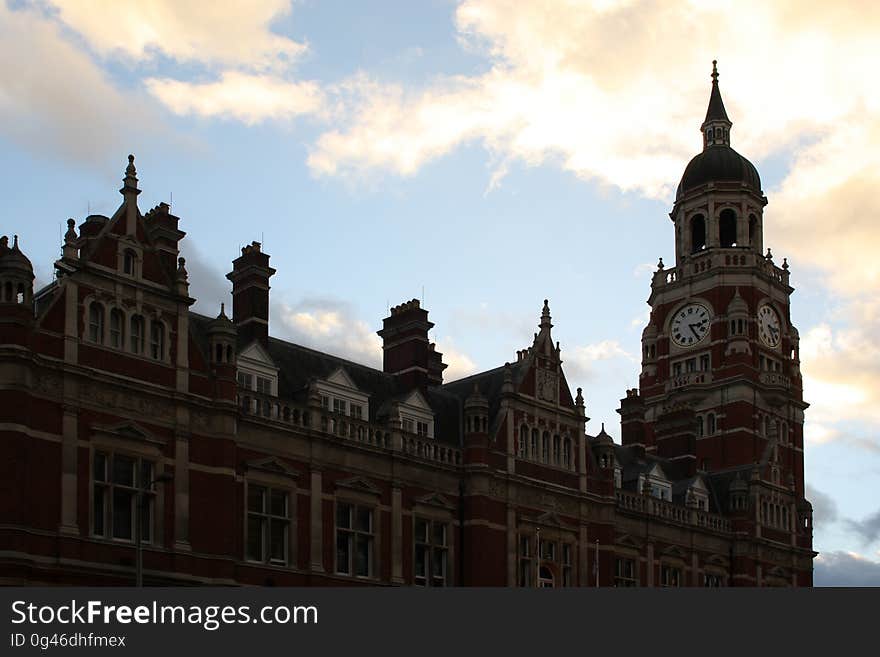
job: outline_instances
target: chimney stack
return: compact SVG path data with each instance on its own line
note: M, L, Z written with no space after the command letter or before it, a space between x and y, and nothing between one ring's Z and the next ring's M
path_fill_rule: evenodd
M428 312L420 307L419 299L414 299L392 308L390 316L383 320L383 329L377 332L383 339L383 372L396 374L405 388L425 388L429 386L438 386L442 384L442 373L446 366L442 361L442 355L428 339L428 331L435 325L428 318Z
M269 304L269 279L277 271L269 266L269 255L262 252L260 243L255 241L242 248L240 257L233 261L233 271L226 275L233 284L233 320L239 335L246 344L256 339L264 346L268 346Z

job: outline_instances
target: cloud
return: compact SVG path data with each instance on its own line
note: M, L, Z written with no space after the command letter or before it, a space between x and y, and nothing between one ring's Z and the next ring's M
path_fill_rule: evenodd
M443 354L443 362L448 365L443 374L443 379L444 383L453 381L468 376L477 372L477 367L473 360L466 354L459 350L452 339L447 337L437 341L436 345L436 349Z
M880 538L880 508L879 510L860 521L850 520L846 520L846 524L849 529L857 534L862 538L864 545L868 545Z
M563 352L566 375L569 381L580 381L593 379L596 375L597 363L601 361L626 361L627 368L638 361L635 357L624 349L617 340L605 340L594 343L575 347Z
M838 517L838 512L836 503L832 497L807 484L805 487L805 497L811 502L813 509L813 516L814 526L825 526L837 521Z
M11 141L52 156L65 158L78 163L98 163L109 152L127 152L131 145L131 126L137 126L137 140L148 138L160 130L157 120L138 94L119 92L103 71L84 53L64 38L59 27L31 9L12 10L0 1L0 95L0 133Z
M154 59L160 54L181 62L209 62L264 70L286 65L305 53L307 46L272 31L271 24L291 13L291 0L225 0L221 2L204 2L200 0L139 0L135 2L120 2L116 0L48 0L63 23L80 34L87 45L104 56L121 54L135 61Z
M468 0L458 5L454 19L460 44L485 58L488 69L477 75L441 75L417 88L379 82L362 73L347 83L352 96L347 119L319 137L308 161L315 172L326 175L357 174L378 170L406 176L465 143L481 143L498 165L491 184L515 161L530 166L550 162L583 178L656 198L668 198L677 181L673 176L701 144L697 133L708 95L708 64L714 54L721 53L722 89L728 89L727 104L736 124L734 136L743 151L757 158L800 143L805 136L832 134L843 126L861 126L860 116L877 110L878 93L863 72L877 68L880 56L872 46L878 21L877 12L862 13L863 3L852 2L835 11L789 2L771 7L760 1L738 3L735 13L727 3L629 1L620 3L562 0L537 4L506 0Z
M270 331L273 335L325 352L355 361L372 367L381 368L382 343L375 330L362 320L356 318L352 306L346 302L334 299L316 298L306 298L292 304L277 299L273 301L271 312Z
M323 95L318 83L307 81L294 82L268 75L255 75L228 71L223 73L218 81L202 83L187 82L166 78L148 78L145 82L146 87L153 95L173 112L180 115L193 114L204 117L232 118L247 124L254 124L267 119L286 119L305 114L314 114L322 109Z
M196 303L192 306L192 310L213 318L219 314L221 303L226 303L226 315L232 317L231 296L231 284L225 277L225 273L218 270L210 263L196 247L194 243L184 240L181 244L181 256L185 257L188 276L190 296L196 299Z
M814 561L814 586L836 586L840 587L855 586L869 586L876 587L880 586L880 563L872 561L854 553L839 551L834 551L820 554Z
M833 440L845 440L860 448L880 451L880 445L875 432L867 428L880 426L880 411L874 401L880 396L880 347L875 339L880 332L880 301L856 299L845 303L839 315L841 326L835 329L829 323L819 323L801 336L800 351L804 381L804 395L812 404L805 427L806 437L810 442L819 444ZM866 429L864 437L857 435L851 425L844 424L858 421Z

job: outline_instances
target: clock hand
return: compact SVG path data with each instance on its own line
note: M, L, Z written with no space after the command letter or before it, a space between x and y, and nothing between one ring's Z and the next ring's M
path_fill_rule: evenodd
M699 327L699 324L689 324L689 327L696 338L699 339L699 335L697 333L695 329L695 327Z

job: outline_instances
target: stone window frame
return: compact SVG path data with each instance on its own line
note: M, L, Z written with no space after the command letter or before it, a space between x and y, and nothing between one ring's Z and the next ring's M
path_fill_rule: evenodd
M167 470L163 451L164 443L148 436L141 441L113 429L95 429L90 441L88 473L89 478L88 497L88 520L89 536L97 540L130 545L135 544L135 535L130 539L112 537L112 525L108 530L109 534L101 535L95 534L95 501L94 497L95 487L95 452L101 452L108 455L107 463L108 473L112 470L111 462L114 455L118 454L136 459L137 463L137 473L140 474L140 464L144 459L153 462L153 480ZM152 499L150 523L151 529L150 541L142 540L144 546L161 546L164 542L164 515L166 488L168 484L154 485Z
M354 580L370 582L380 582L382 575L381 570L382 562L381 558L383 541L381 516L383 512L383 506L379 489L368 489L366 485L358 485L360 481L354 482L343 481L337 483L333 499L332 528L333 573L337 576ZM368 576L339 572L337 543L338 537L338 508L340 503L350 505L354 507L369 507L372 511L372 554L369 562L370 570Z
M241 560L246 563L281 568L296 568L299 542L298 509L297 501L299 490L298 484L299 474L275 459L271 458L248 464L242 483L242 537ZM250 485L268 489L287 492L287 558L284 564L273 560L268 555L264 560L248 559L248 517L249 513L248 502Z
M415 501L410 513L411 533L411 569L412 584L415 585L415 559L416 553L415 524L418 519L427 520L433 523L441 523L445 525L447 534L446 559L446 570L445 587L456 586L456 562L455 539L456 517L454 507L426 501ZM429 573L428 580L432 579ZM433 586L429 582L428 587Z

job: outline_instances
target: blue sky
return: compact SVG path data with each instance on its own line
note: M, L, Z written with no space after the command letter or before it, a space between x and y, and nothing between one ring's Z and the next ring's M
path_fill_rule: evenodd
M756 2L663 3L602 1L529 3L498 0L375 2L256 0L210 7L204 3L143 0L139 3L0 0L0 188L5 198L0 233L17 233L41 280L48 281L65 219L114 211L128 152L136 153L143 210L170 199L187 235L184 247L198 311L213 315L229 294L224 275L242 244L262 240L274 267L272 333L372 364L380 363L378 329L389 305L423 295L452 377L497 366L528 345L548 297L570 384L584 387L590 431L605 427L618 438L617 400L638 382L639 338L647 316L650 273L660 256L672 263L671 199L686 161L701 148L699 129L708 99L710 62L717 57L735 148L757 164L767 196L765 242L792 266L793 319L801 334L807 413L806 479L816 510L817 583L880 583L880 449L877 393L880 388L878 227L880 160L880 95L868 72L878 69L878 10L860 3Z

